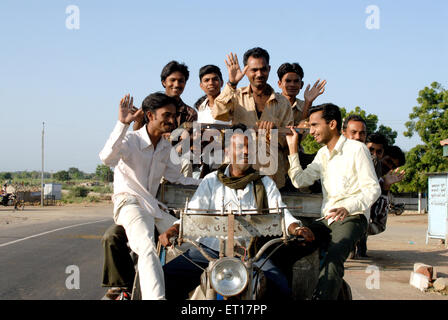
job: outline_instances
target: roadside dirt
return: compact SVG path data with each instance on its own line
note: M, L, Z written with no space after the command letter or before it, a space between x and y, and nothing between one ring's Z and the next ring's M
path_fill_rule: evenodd
M410 276L415 262L419 262L431 265L435 268L438 277L448 277L448 250L439 239L430 239L426 245L426 238L428 215L410 211L407 211L400 216L392 215L388 217L387 228L385 232L368 238L368 258L348 260L345 265L346 269L345 278L352 288L353 299L392 300L433 300L448 300L448 296L435 292L422 292L409 285ZM374 270L379 270L379 288L374 288Z
M62 206L49 206L45 207L35 206L26 206L24 210L13 211L13 207L0 207L0 228L5 227L25 224L40 223L57 219L65 219L82 218L87 216L97 215L101 217L112 217L112 204L109 200L104 202L83 204L69 204ZM92 214L92 208L95 209Z

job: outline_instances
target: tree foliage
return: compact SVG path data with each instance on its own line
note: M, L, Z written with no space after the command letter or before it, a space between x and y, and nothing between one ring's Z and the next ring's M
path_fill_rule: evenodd
M409 116L410 120L404 124L408 130L403 133L407 137L411 137L415 134L418 134L424 144L418 145L410 150L406 155L406 163L403 169L407 172L404 180L397 185L397 191L404 192L414 192L418 191L425 192L427 189L427 177L424 173L435 172L441 172L448 171L448 159L443 157L442 147L440 145L441 140L448 138L448 90L444 89L439 83L434 82L429 86L420 91L417 100L419 106L414 106L413 111Z
M113 172L110 167L101 164L97 166L96 171L96 175L101 181L108 182L112 182L113 180Z
M75 179L79 180L80 179L84 179L85 175L86 174L78 169L79 168L72 167L68 169L69 174L71 179Z
M69 181L70 179L70 175L68 171L64 170L60 171L59 171L55 173L54 172L53 178L60 181Z

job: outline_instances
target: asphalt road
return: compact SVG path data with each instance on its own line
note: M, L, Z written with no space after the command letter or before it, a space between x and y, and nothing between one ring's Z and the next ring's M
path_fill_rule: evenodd
M48 300L100 300L106 291L101 285L103 254L100 239L112 222L112 205L101 205L91 207L73 207L31 208L13 213L9 210L0 209L0 300L21 300L25 299ZM345 279L351 286L354 300L447 300L448 296L429 292L422 292L409 285L409 278L415 262L423 262L435 267L439 277L448 277L448 250L436 240L431 240L429 244L425 243L427 215L411 214L404 214L400 216L391 216L388 220L388 228L380 235L369 237L368 244L370 258L359 260L348 260L345 265ZM377 286L372 286L369 278L373 273L373 268L378 270ZM79 288L76 288L76 273L79 269Z
M0 300L35 299L41 300L52 299L73 299L92 300L101 299L106 289L101 288L101 278L103 259L100 237L112 222L110 207L99 208L94 207L80 209L81 214L77 216L77 209L71 209L71 218L69 212L62 217L55 212L40 219L33 219L29 209L22 214L24 221L14 222L0 225ZM22 217L19 212L10 217ZM35 212L36 216L43 212ZM6 213L0 212L4 217Z

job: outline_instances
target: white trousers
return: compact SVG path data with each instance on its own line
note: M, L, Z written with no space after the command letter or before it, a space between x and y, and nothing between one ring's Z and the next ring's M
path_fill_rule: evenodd
M142 297L143 300L161 300L165 299L165 288L163 270L157 253L154 236L154 225L160 234L166 231L176 220L176 218L165 212L161 219L155 217L145 210L142 209L136 197L129 195L118 196L115 202L114 217L115 223L124 227L130 248L138 255L138 267Z

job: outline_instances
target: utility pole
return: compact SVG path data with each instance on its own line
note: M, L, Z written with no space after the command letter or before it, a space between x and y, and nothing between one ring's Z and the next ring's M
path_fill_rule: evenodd
M44 204L44 127L45 123L43 121L42 134L42 148L41 152L42 158L42 162L41 179L41 205L43 208Z

